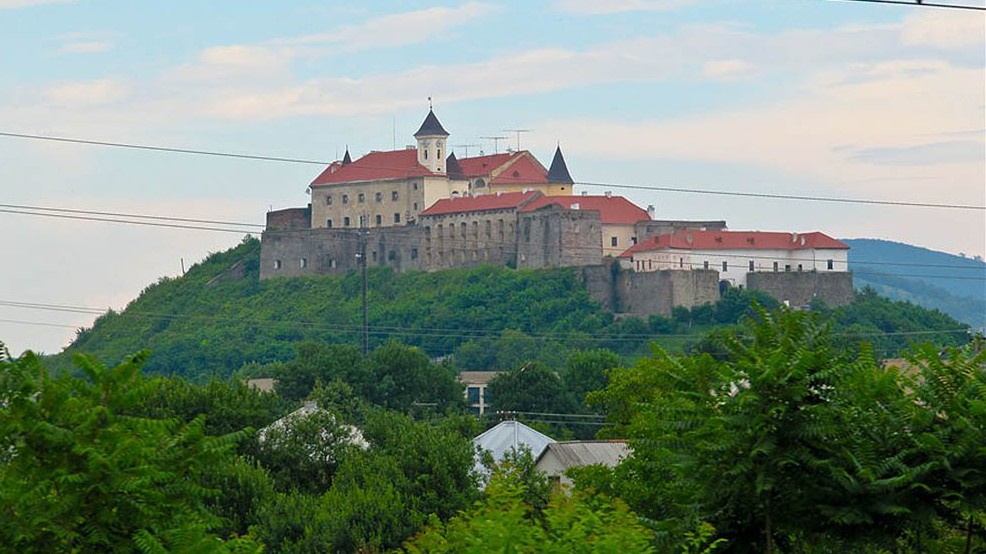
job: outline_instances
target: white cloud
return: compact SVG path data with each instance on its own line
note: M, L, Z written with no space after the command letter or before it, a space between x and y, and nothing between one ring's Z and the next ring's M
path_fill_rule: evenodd
M387 15L371 19L361 24L348 26L326 33L314 34L272 41L276 44L307 45L316 45L323 44L336 45L348 51L393 47L429 41L439 38L453 29L496 12L497 8L491 5L477 2L469 2L456 7L433 7L415 11Z
M96 107L117 103L127 98L129 93L129 86L117 80L108 78L86 81L65 82L53 85L48 87L42 91L43 96L48 102L62 107L77 108Z
M986 19L979 14L957 13L944 10L919 10L919 12L907 17L904 22L901 37L903 44L911 45L928 46L945 50L963 49L967 47L980 48L980 53L986 38Z
M0 9L10 9L49 4L53 4L72 3L78 0L0 0Z
M553 3L555 8L561 11L590 15L610 14L637 11L663 11L676 9L693 3L695 0L557 0Z
M752 65L743 60L735 59L728 59L724 60L710 60L703 65L702 72L704 76L712 78L734 78L746 75L752 70Z
M100 53L109 51L114 48L114 44L109 41L92 40L88 41L77 41L66 43L57 52L65 54L79 54Z

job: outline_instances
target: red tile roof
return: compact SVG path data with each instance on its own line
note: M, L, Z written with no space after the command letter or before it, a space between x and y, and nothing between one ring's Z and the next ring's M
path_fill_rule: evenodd
M639 221L650 219L647 211L635 205L624 197L618 196L596 196L582 195L580 196L545 196L537 199L524 206L523 211L530 211L542 208L549 205L557 205L565 209L574 209L599 211L602 224L631 225Z
M677 233L651 237L629 248L619 257L630 257L633 253L669 249L692 250L781 250L822 249L849 249L849 246L820 232L799 233L747 231L682 231Z
M495 169L500 167L509 161L517 153L501 153L490 155L480 156L458 159L459 164L462 169L463 175L467 177L473 177L488 176Z
M520 192L484 195L480 196L466 196L455 198L447 198L439 200L418 215L422 216L441 215L456 213L485 211L515 208L519 208L532 199L542 195L537 191L530 191L526 192Z
M490 183L494 185L501 184L548 184L547 171L529 155L520 155L515 157L514 161L497 175L491 179Z
M418 163L416 149L406 149L391 151L378 151L372 152L346 165L334 161L310 184L317 185L367 181L400 179L404 178L437 175Z

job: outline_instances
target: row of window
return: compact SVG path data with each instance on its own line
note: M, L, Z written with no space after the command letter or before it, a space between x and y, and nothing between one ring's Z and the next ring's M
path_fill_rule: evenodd
M341 196L341 202L344 204L350 204L350 194L344 192ZM383 203L383 192L376 192L373 197L377 203ZM357 203L365 203L366 199L366 194L361 192L357 194ZM325 197L325 205L333 205L333 195L328 193ZM391 200L395 202L399 200L399 192L395 190L391 192ZM417 188L415 184L415 189Z
M636 270L652 270L654 260L646 260L646 268L644 260L636 260ZM827 270L834 270L834 259L828 259L826 264ZM756 269L755 261L749 260L749 271L753 273ZM728 261L721 261L722 272L728 272ZM776 260L773 264L773 272L779 272L779 264ZM679 258L679 268L684 268L685 265L684 258ZM710 267L709 261L703 261L703 269L708 270ZM790 272L793 267L789 264L785 264L784 272ZM797 264L797 271L803 271L803 264ZM615 246L615 237L613 237L614 243Z
M348 216L344 216L342 227L352 227L353 220ZM383 224L383 215L377 214L374 218L375 225L379 226ZM393 213L393 223L401 223L401 213ZM334 220L330 218L326 220L326 228L334 228Z

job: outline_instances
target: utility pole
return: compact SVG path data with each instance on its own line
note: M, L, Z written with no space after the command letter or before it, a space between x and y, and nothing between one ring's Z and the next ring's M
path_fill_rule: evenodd
M362 292L361 296L362 320L362 350L364 355L368 355L369 347L368 308L368 288L367 249L368 230L365 224L365 215L360 215L359 242L359 251L358 256L361 270Z

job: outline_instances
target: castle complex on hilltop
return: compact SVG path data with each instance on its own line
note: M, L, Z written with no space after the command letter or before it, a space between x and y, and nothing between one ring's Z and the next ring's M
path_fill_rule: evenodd
M309 185L311 197L307 207L270 211L262 237L261 278L343 273L359 267L362 254L369 265L390 267L397 271L421 270L428 271L487 264L516 268L577 267L591 294L606 307L618 312L668 314L673 306L689 307L716 300L723 285L761 289L796 306L820 297L832 305L851 301L852 289L846 245L819 232L803 234L726 231L725 221L657 220L653 205L644 210L621 196L573 194L574 183L559 145L547 170L532 153L522 150L459 159L447 149L449 135L431 109L414 136L417 144L401 151L373 151L353 161L347 148L343 159L332 163Z

